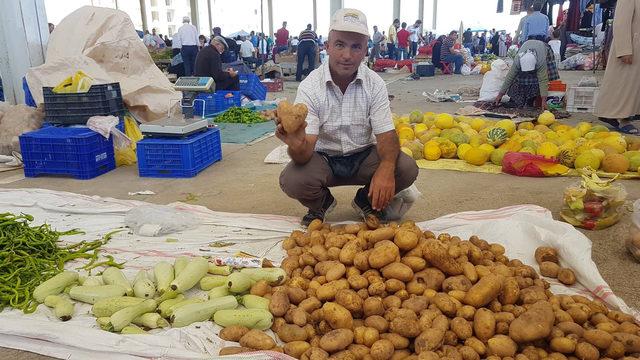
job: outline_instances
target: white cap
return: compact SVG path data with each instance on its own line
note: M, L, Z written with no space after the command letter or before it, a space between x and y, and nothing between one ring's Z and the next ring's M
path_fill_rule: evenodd
M353 32L369 36L369 33L366 16L360 10L344 8L336 11L332 17L331 20L329 31L333 30L338 31Z
M184 16L183 19L183 23L189 23L190 21L190 17L188 16Z
M537 59L536 61L536 56L533 52L529 50L523 54L519 54L521 71L522 71L526 72L535 70Z

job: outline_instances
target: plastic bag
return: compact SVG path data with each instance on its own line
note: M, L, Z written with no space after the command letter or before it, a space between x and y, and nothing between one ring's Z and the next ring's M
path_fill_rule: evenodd
M509 174L518 176L537 177L556 176L564 174L569 171L569 168L561 164L559 164L557 160L545 158L544 156L540 156L527 153L513 152L508 152L503 159L502 171Z
M484 75L483 82L480 90L479 101L494 101L498 95L509 70L509 67L506 62L501 59L499 59L492 62L491 66L491 70Z
M627 197L627 193L623 186L619 184L613 184L616 178L604 180L601 180L595 173L595 171L587 171L582 176L581 182L565 188L563 199L563 206L560 214L565 221L575 226L591 230L600 230L616 224L622 216L624 210L623 206Z
M636 260L640 263L640 200L637 200L634 204L634 212L632 216L632 224L630 228L630 233L625 243L627 249Z
M81 71L77 71L74 75L67 78L60 83L55 87L51 90L55 93L84 93L88 92L92 84L93 79Z
M132 209L126 214L124 219L125 225L133 230L135 234L143 236L158 236L177 232L195 228L201 223L193 215L183 212L171 207L162 205L144 205Z
M403 190L396 194L389 204L384 210L383 214L385 219L393 221L401 219L409 210L413 205L416 200L422 195L415 185L415 183L408 188Z
M461 69L461 74L466 76L471 75L471 69L469 65L465 64L464 64Z
M124 123L125 135L131 140L128 146L117 148L115 150L115 158L117 166L128 165L132 165L137 162L136 147L136 143L141 140L143 136L136 122L133 118L129 116L125 116Z

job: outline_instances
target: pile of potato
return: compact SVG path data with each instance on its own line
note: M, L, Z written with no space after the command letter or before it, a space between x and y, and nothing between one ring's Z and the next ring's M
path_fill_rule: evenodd
M516 259L507 259L503 245L489 243L475 236L466 241L444 233L437 236L428 231L423 232L412 222L382 226L374 219L367 219L367 223L333 226L314 221L306 232L294 231L282 244L288 255L281 265L289 277L285 285L272 288L263 283L256 283L250 292L270 298L269 309L275 318L272 329L285 346L279 347L265 334L243 328L225 329L220 337L240 342L241 347L223 349L222 354L259 350L281 351L295 358L314 360L333 359L414 360L449 359L453 360L498 359L534 360L541 359L620 359L640 352L639 328L631 315L609 310L604 304L580 296L554 295L548 289L550 284L538 276L536 270ZM545 262L558 263L555 249L544 248L535 253L541 267L550 266ZM559 269L554 275L570 284L576 281L574 274Z

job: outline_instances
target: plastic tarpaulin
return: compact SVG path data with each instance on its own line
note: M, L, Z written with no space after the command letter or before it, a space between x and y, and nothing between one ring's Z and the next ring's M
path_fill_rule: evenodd
M6 310L0 314L0 346L27 350L61 358L76 359L121 359L160 358L183 359L213 358L221 347L234 345L222 340L216 336L220 328L211 322L199 323L183 328L152 330L149 335L120 335L99 330L93 317L88 314L90 306L77 303L74 319L63 323L57 320L48 308L41 305L34 314L25 315L15 310ZM568 288L552 280L552 291L597 296L613 307L632 313L639 319L639 314L614 295L591 260L591 243L585 236L570 225L553 220L548 210L534 205L520 205L501 209L453 214L417 224L422 228L437 232L445 232L465 238L474 234L505 246L507 256L521 259L525 264L535 265L533 254L536 247L544 245L557 247L563 265L573 268L580 284ZM149 268L161 260L171 261L179 255L197 255L228 256L240 250L279 261L285 256L278 243L292 230L299 229L297 218L273 215L239 214L216 212L200 206L176 203L170 206L198 218L202 225L195 229L160 237L143 237L124 232L118 233L103 248L103 255L111 254L119 261L126 260L125 273L132 278L139 269ZM0 205L3 211L32 214L37 221L45 221L60 230L80 227L86 234L63 238L67 242L95 239L124 225L125 214L132 208L148 204L139 201L121 200L38 189L0 189ZM251 359L266 359L285 358L283 354L261 353L252 355ZM219 248L208 246L215 241L233 242L232 246ZM69 270L78 267L76 263L68 265ZM177 240L167 241L168 237Z

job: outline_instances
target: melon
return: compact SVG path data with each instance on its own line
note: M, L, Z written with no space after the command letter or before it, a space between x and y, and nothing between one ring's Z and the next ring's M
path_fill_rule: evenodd
M597 155L590 151L586 151L576 157L574 164L575 168L579 169L587 167L591 167L592 169L596 170L600 168L601 161Z
M535 155L536 153L536 149L529 147L522 147L519 152L524 153L532 154Z
M490 158L491 162L496 165L501 166L502 166L503 159L508 150L504 149L496 149L491 153Z
M432 161L438 160L441 156L441 152L440 147L434 144L427 144L429 145L425 145L423 153L425 159Z
M470 122L470 125L475 131L479 131L483 129L485 127L486 123L484 119L479 118L475 118Z
M480 166L485 164L489 158L490 154L484 150L479 148L471 148L466 152L464 160L468 163L473 165Z
M560 163L568 167L574 167L574 164L577 156L575 150L569 148L565 148L560 150L557 157Z
M458 134L462 134L462 132L460 129L456 128L451 128L447 129L443 129L440 134L439 136L448 139L450 139L451 136Z
M516 130L516 126L514 122L510 120L501 120L496 123L496 127L502 128L503 129L507 131L508 136L512 136L515 132Z
M531 122L523 122L519 124L518 124L517 128L519 129L517 130L533 130L534 128L534 124Z
M490 129L487 133L487 142L492 145L494 146L498 146L502 144L506 141L509 136L506 130L502 128L498 127L495 127Z
M549 125L553 124L556 120L554 114L548 111L545 111L539 115L537 120L538 124L545 125Z
M413 154L411 150L409 148L402 146L400 150L404 153L408 155L408 156L413 158Z
M448 139L452 142L457 146L459 146L462 144L469 143L469 138L467 135L463 134L454 134Z
M449 129L454 127L455 125L454 119L452 115L445 113L441 113L435 116L435 126L440 129Z
M614 173L625 173L628 169L631 163L623 155L619 154L608 154L602 161L602 168L605 172Z
M457 146L451 141L447 139L438 139L438 144L441 151L441 156L444 158L450 159L455 157L457 153Z
M558 156L559 150L558 146L554 143L550 142L543 142L537 149L537 155L540 155L545 157L546 158L554 158Z
M469 144L464 143L459 146L458 145L457 153L457 157L460 159L464 159L464 157L467 151L473 147Z
M636 170L640 170L640 154L632 156L628 158L627 158L629 162L629 166L628 170L631 171L635 172Z
M410 123L419 123L423 121L423 115L421 111L417 110L413 110L409 115L409 116Z
M410 141L406 143L403 146L411 150L412 154L411 156L415 159L413 160L418 160L423 159L423 148L422 144L418 141Z

